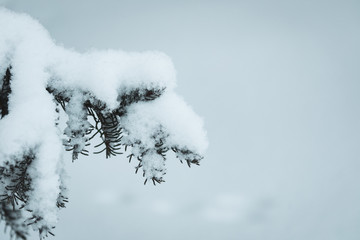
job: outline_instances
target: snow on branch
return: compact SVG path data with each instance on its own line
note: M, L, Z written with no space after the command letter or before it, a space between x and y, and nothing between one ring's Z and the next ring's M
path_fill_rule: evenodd
M72 161L78 159L79 155L90 155L89 144L95 148L95 152L110 157L125 153L129 160L137 161L136 172L142 171L145 182L160 183L164 181L163 176L166 172L165 162L168 151L172 151L183 163L198 165L207 147L207 140L202 121L184 101L174 92L176 75L172 62L165 54L158 52L129 53L117 50L93 51L81 54L55 44L47 32L37 21L26 15L14 13L0 7L0 220L4 220L16 238L26 239L29 226L40 233L40 238L51 235L57 221L59 209L64 207L68 200L64 178L63 160L64 150L72 152Z

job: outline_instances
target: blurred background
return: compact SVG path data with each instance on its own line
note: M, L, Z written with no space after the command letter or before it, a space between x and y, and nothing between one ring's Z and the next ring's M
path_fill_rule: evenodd
M134 175L134 163L128 163L125 155L109 159L102 156L82 157L73 164L69 155L67 164L70 202L60 213L60 220L54 232L56 240L82 239L95 240L102 239L111 240L128 239L151 240L216 239L277 240L360 239L360 65L360 0L319 0L177 1L64 0L60 1L50 0L0 0L1 5L18 12L27 13L41 22L58 44L82 52L92 49L121 49L127 51L160 50L171 57L177 70L178 92L204 120L210 144L201 166L190 168L181 164L172 156L168 158L168 173L163 184L155 186L148 184L144 187L142 175ZM0 239L10 239L1 230ZM39 239L35 232L29 240Z

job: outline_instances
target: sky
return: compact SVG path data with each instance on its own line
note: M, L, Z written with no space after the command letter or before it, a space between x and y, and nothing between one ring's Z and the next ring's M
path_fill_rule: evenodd
M144 185L142 176L134 174L134 165L123 156L107 159L102 156L84 157L72 164L70 155L67 164L70 203L60 214L60 220L54 232L57 240L80 239L134 240L197 239L296 240L339 239L360 240L360 147L360 79L360 2L355 0L253 1L126 1L105 0L101 1L1 0L0 4L16 12L24 12L39 20L58 44L82 52L92 49L120 49L128 51L160 50L172 58L176 69L178 85L176 90L204 120L210 145L201 166L189 168L172 158L168 158L168 172L165 178L166 182L158 186ZM7 239L8 235L0 233L0 239ZM29 240L38 239L34 233Z

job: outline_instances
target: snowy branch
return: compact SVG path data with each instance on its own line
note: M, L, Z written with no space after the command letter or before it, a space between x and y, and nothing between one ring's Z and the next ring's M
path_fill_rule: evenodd
M168 151L172 150L181 161L198 165L207 147L207 141L202 121L183 100L174 91L176 74L172 62L165 54L157 52L129 53L114 50L89 52L81 54L64 48L55 44L45 29L37 22L26 15L16 14L0 8L0 144L0 216L11 229L11 233L18 238L25 239L29 225L40 234L40 238L51 235L58 219L58 212L68 201L64 180L63 157L64 150L72 151L72 161L78 159L79 155L89 155L89 146L95 142L96 153L105 153L105 158L117 156L127 151L129 160L137 159L136 173L141 168L146 182L150 179L154 184L164 182L163 176L166 172L165 162Z

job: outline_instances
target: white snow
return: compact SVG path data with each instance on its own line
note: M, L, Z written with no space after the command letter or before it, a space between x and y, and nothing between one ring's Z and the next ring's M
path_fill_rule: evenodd
M36 157L28 170L32 178L32 188L26 208L32 210L35 215L42 217L43 223L39 223L38 228L43 224L56 225L58 211L56 201L60 191L64 147L62 141L64 133L83 149L86 140L82 135L73 137L72 133L78 130L85 131L88 125L82 104L91 96L105 103L108 111L115 109L119 106L119 95L129 93L135 89L166 89L164 94L152 101L134 103L127 108L127 115L118 119L126 134L124 142L133 143L140 141L143 148L154 148L157 139L153 137L160 130L164 132L166 147L175 147L189 150L196 154L203 155L207 147L207 141L202 120L174 91L176 84L176 73L170 58L162 53L153 51L137 53L133 52L129 53L120 50L92 51L81 54L72 50L68 50L54 43L46 30L35 20L24 14L16 14L0 7L0 79L11 64L11 93L9 97L9 114L0 119L0 166L4 166L6 162L13 164L30 150L35 151ZM56 106L52 95L45 89L49 86L60 91L68 91L71 96L66 113L68 117L66 129L59 130L55 123L58 116L55 110ZM161 173L155 169L166 171L163 158L154 152L143 157L143 167L146 172L146 178L160 177Z
M205 151L208 145L206 135L203 129L203 120L186 104L184 100L173 91L169 91L159 98L154 100L154 101L135 104L129 107L128 114L122 119L122 123L125 129L129 131L128 139L132 142L141 141L143 145L150 147L155 145L153 135L161 126L169 135L167 139L167 145L170 147L175 146L179 146L179 148L186 148L202 155Z

